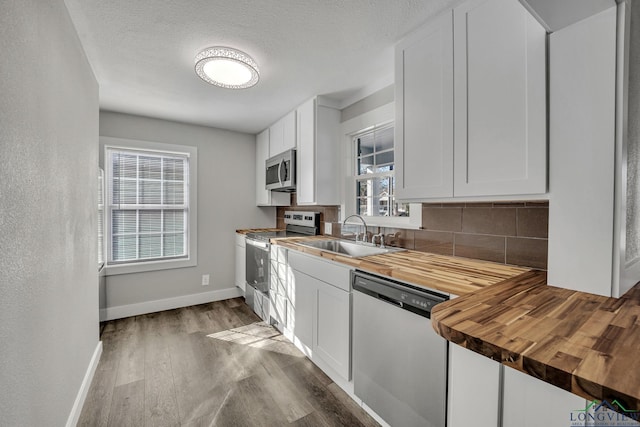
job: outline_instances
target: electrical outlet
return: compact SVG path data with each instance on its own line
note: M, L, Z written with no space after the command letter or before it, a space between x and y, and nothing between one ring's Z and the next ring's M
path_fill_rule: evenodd
M328 222L325 222L324 227L324 234L327 235L331 235L332 233L332 223Z
M208 286L210 282L210 276L209 274L205 274L203 275L202 276L202 286Z

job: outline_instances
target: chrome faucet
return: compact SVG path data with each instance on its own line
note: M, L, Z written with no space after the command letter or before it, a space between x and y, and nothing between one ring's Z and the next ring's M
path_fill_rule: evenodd
M345 219L342 224L343 228L346 224L347 220L348 220L353 217L355 217L359 218L362 222L364 226L363 242L367 242L368 240L368 230L367 225L363 217L359 215L355 214L351 215L346 218ZM356 243L358 240L358 234L356 234Z

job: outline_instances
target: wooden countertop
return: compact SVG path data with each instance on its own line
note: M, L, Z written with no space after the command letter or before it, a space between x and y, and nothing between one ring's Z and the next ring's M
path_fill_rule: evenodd
M357 258L353 258L297 244L297 242L313 239L327 239L327 236L272 239L272 243L303 252L311 254L365 271L441 291L449 294L464 295L526 272L529 269L483 261L445 256L410 250Z
M636 356L640 346L640 283L619 299L605 297L548 285L545 272L481 261L430 254L412 250L358 258L352 258L296 244L300 240L328 237L317 236L308 238L273 239L273 243L351 266L356 268L460 296L436 306L433 311L431 321L437 333L452 342L570 392L590 400L618 401L627 411L640 411L640 362L636 363Z
M249 233L258 232L270 232L281 231L285 229L279 228L255 228L253 229L237 229L235 232L239 234L243 234L245 235Z
M640 283L619 299L605 297L546 285L546 272L531 271L487 288L437 305L432 312L432 326L442 336L452 342L587 399L617 401L628 410L640 411L640 362L636 362L640 343Z

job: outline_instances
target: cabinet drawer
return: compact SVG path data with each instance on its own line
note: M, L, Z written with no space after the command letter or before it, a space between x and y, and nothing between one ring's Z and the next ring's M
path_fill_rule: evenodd
M346 291L351 291L350 276L351 268L333 262L324 260L312 255L308 255L295 251L290 251L289 256L289 264L291 268L299 271Z

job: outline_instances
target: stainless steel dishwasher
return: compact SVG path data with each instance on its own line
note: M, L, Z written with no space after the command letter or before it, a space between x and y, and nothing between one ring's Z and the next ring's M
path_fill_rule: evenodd
M433 330L429 320L431 309L435 304L448 300L448 296L422 288L356 270L352 275L353 299L353 366L355 395L391 426L446 427L447 364L448 343Z

